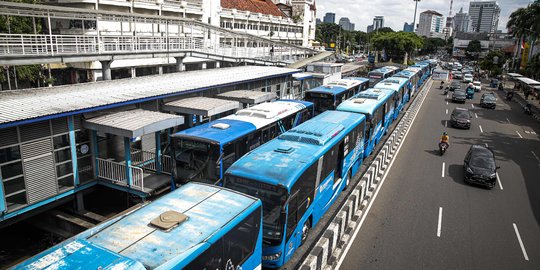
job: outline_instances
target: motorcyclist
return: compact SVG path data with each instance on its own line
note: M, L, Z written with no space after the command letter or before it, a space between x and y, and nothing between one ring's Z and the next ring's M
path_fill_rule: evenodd
M441 136L439 144L443 144L443 143L447 145L448 148L449 144L449 135L448 137L447 132L443 132L442 136Z
M444 81L441 81L440 85L440 89L443 89L444 85Z

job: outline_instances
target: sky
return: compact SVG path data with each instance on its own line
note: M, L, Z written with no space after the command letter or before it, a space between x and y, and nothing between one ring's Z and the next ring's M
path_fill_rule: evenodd
M341 17L348 17L355 26L355 30L366 31L368 25L372 24L374 16L384 16L384 27L390 27L396 31L403 30L404 22L413 23L415 4L414 0L315 0L317 9L317 18L323 19L325 13L330 12L336 13L336 24ZM518 8L527 6L532 0L497 0L501 10L499 21L499 30L506 32L506 24L511 13ZM436 11L447 17L450 7L450 0L421 0L418 4L416 23L418 23L420 13L429 9ZM470 0L453 0L452 14L457 13L463 6L463 12L467 13Z

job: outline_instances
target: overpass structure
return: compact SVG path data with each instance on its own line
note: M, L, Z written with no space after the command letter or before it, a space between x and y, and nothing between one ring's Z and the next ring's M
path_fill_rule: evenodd
M0 33L0 65L19 65L53 63L64 63L101 61L104 80L111 79L110 64L116 60L152 58L176 58L176 71L183 71L183 59L187 56L229 62L263 65L284 66L317 54L315 50L245 33L240 33L192 19L164 16L62 7L56 6L0 2L0 16L32 18L34 34ZM82 30L78 34L59 31L52 22L58 25L67 22L72 23L81 22Z

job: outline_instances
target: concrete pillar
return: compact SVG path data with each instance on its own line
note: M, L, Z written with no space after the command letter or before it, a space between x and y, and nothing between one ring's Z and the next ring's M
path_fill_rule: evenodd
M75 199L76 203L75 208L76 206L76 211L80 212L84 212L85 211L84 202L83 194L81 192L77 192L75 195Z
M161 75L163 74L163 66L158 66L158 74Z
M203 70L207 69L207 63L206 62L202 62L201 65L201 69Z
M132 67L130 68L131 72L131 78L135 78L136 76L136 67Z
M161 150L161 131L157 131L159 132L155 132L155 146L156 144L155 151L155 156L156 168L156 172L157 174L161 174L162 170L162 164L161 159L162 155Z
M216 61L215 64L215 68L217 68L215 69L220 68L220 61Z
M176 61L176 71L179 72L185 71L185 66L183 62L184 58L185 57L175 57Z
M102 66L102 79L105 80L111 80L111 71L110 66L112 62L113 61L100 61L100 62Z
M126 175L127 183L130 188L133 185L132 180L132 172L130 168L131 166L131 153L130 149L131 143L130 138L126 137L124 137L124 145L125 157Z

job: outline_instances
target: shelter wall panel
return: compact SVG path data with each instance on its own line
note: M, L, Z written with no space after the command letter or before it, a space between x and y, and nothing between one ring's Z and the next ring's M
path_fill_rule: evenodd
M67 118L63 117L64 118L53 119L52 122L52 126L53 134L58 134L65 133L69 131L67 122Z
M35 203L50 197L56 195L58 190L55 171L54 158L52 154L52 149L51 138L39 141L21 145L21 153L23 160L23 164L28 200L30 204Z
M12 128L0 129L0 147L8 146L10 145L17 144L18 142L18 138L17 131L16 127L10 127Z
M50 132L50 128L49 121L43 121L35 123L31 124L25 125L19 127L21 139L22 143L23 142L34 140L45 137L49 137L51 135Z

